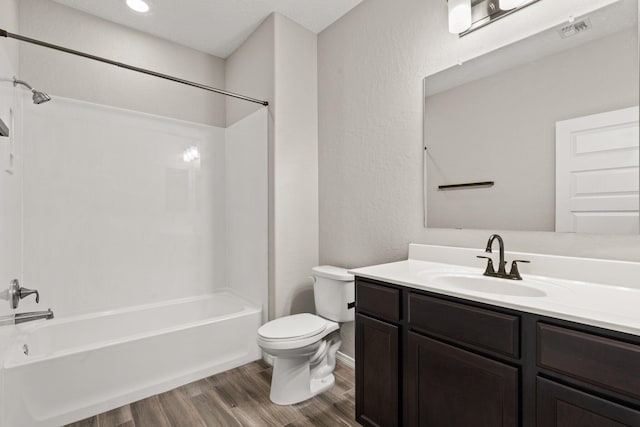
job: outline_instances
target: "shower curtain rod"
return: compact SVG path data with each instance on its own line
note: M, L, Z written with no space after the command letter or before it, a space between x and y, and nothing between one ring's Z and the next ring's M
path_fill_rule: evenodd
M179 83L224 95L267 106L270 104L266 101L260 100L235 93L223 90L186 80L138 67L115 61L101 57L45 42L16 34L0 29L0 37L10 38L48 48L74 55L101 62L145 74Z

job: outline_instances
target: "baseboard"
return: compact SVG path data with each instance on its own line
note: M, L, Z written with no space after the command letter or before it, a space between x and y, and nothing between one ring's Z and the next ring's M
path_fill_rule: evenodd
M343 363L344 364L352 368L355 368L355 360L354 358L343 353L339 351L336 354L336 359Z

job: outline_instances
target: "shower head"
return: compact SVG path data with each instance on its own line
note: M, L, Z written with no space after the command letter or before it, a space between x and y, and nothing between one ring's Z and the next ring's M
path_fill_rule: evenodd
M37 90L32 87L27 83L25 81L19 80L14 77L13 82L14 87L21 85L26 87L31 90L33 95L32 98L34 104L41 104L50 101L51 97L47 94L43 92Z
M47 94L43 92L34 89L32 90L33 94L33 97L32 97L34 104L41 104L47 102L51 100L51 97Z

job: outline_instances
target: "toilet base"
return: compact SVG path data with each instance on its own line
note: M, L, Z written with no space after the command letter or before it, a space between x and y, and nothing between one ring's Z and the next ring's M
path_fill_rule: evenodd
M292 405L309 399L329 389L336 382L333 373L324 378L311 380L310 375L310 370L308 361L309 357L307 357L283 358L277 357L274 364L270 394L270 400L277 405Z
M317 379L311 380L311 391L312 397L316 395L320 394L326 391L330 388L335 384L335 378L333 374L329 374L328 376L322 379Z
M336 332L319 344L308 347L296 355L286 354L277 355L274 362L270 394L270 400L277 405L290 405L302 402L326 391L335 384L335 378L332 373L335 366L335 354L341 343L340 334Z

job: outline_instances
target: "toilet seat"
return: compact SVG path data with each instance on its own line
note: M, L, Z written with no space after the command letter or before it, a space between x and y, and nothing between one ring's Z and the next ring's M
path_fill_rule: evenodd
M258 334L261 339L267 341L283 341L300 340L312 337L322 333L327 327L327 320L315 315L306 313L291 315L276 319L266 323L258 329Z
M258 331L257 341L259 346L268 353L271 353L298 349L302 351L305 347L313 345L319 345L322 339L329 334L335 331L339 330L339 324L330 320L325 319L319 316L307 313L292 315L273 320L260 327Z

